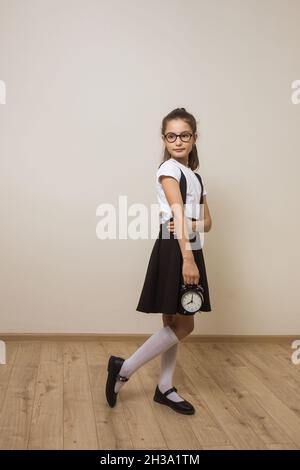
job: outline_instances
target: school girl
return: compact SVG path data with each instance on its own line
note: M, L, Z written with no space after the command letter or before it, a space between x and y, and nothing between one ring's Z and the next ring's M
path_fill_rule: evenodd
M180 395L173 383L179 341L194 331L194 315L185 315L180 302L180 290L183 285L201 285L203 289L203 300L200 311L211 312L208 282L203 253L203 232L208 232L211 228L212 223L207 201L207 192L201 176L195 171L199 166L199 162L196 144L197 136L197 124L194 116L182 108L177 108L164 117L161 128L164 150L163 162L159 166L156 176L157 197L160 209L160 227L159 234L154 244L148 265L143 286L136 310L140 312L162 314L163 327L149 338L127 359L116 356L110 356L107 367L106 398L110 407L115 406L119 390L136 370L156 356L161 355L161 367L159 380L153 398L155 402L165 405L182 414L195 414L195 407Z

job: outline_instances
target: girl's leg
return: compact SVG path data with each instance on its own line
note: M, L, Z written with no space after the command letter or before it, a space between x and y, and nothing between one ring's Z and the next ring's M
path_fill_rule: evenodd
M161 392L163 393L172 388L173 384L173 377L176 365L176 360L179 344L180 343L176 343L170 348L168 350L161 354L161 370L159 382L158 386ZM180 314L172 315L163 314L162 318L164 326L168 325L168 326L172 327L179 332L179 336L183 337L184 333L191 332L194 327L193 317L186 317ZM168 399L172 400L176 402L183 401L183 397L182 399L175 391L168 394Z
M123 363L119 373L120 376L124 376L128 378L140 367L144 364L165 351L178 342L179 340L172 328L168 326L165 326L151 336L127 359ZM126 383L120 380L117 380L114 389L116 394L120 389L120 388Z
M130 377L138 368L158 355L166 351L175 344L176 344L183 338L192 332L194 328L194 316L187 316L179 314L175 314L175 323L171 326L167 325L148 338L144 344L127 359L124 361L119 373L121 376ZM114 389L116 394L126 382L117 380Z
M193 331L194 327L194 315L185 315L177 313L175 316L175 323L172 327L175 333L179 340L180 340L187 336Z

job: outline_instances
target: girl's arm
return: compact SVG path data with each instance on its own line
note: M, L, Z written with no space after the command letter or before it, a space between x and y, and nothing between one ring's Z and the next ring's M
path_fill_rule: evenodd
M204 217L203 219L200 215L200 220L192 221L192 228L193 232L209 232L212 226L212 221L207 201L207 197L205 194L203 197Z
M202 212L204 207L204 218L202 218L202 213L200 214L200 219L195 221L190 220L188 217L187 222L189 233L194 232L207 232L211 229L212 225L212 221L209 210L207 202L206 195L204 195L203 198L203 204L201 207L201 212ZM171 221L168 224L168 230L174 232L174 223L175 222Z
M184 209L183 202L178 181L174 178L170 176L162 176L160 177L162 186L173 215L174 221L174 226L180 247L183 259L188 259L194 261L194 257L192 251L188 234L188 224L184 213Z

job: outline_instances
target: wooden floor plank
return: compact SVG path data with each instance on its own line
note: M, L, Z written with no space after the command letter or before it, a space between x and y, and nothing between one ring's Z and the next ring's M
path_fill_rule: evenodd
M98 443L97 434L94 411L85 349L83 343L70 342L64 344L64 393L63 397L64 415L64 449L74 450L79 449L88 450L98 449Z
M121 399L115 408L110 408L106 401L105 392L105 388L107 376L107 364L109 355L102 343L86 342L85 346L86 350L93 402L93 406L97 431L99 449L133 449L133 445L131 441L128 427L125 416L124 408Z
M27 449L30 430L37 375L41 348L39 343L20 343L16 355L7 389L0 420L0 449L7 450L22 450Z
M59 343L42 343L41 348L40 364L38 372L36 389L32 415L31 428L28 446L28 449L37 450L63 450L63 362L62 345Z
M18 343L12 342L6 344L6 364L1 364L0 367L0 418L7 390L13 367L14 362L17 354L18 347L19 347Z
M279 370L281 374L283 374L287 377L288 381L294 384L294 387L299 389L300 383L300 364L294 364L291 357L294 350L292 349L290 344L272 344L264 345L266 346L261 354L267 358L268 358L268 363L272 362L273 367Z

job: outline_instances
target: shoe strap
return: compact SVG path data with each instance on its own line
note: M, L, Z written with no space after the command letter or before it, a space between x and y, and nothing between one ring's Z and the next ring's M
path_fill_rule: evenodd
M165 392L164 391L163 395L166 396L175 391L176 393L177 391L177 390L175 386L169 389Z
M121 374L117 374L117 379L123 382L125 382L129 380L130 379L124 376L119 375Z

